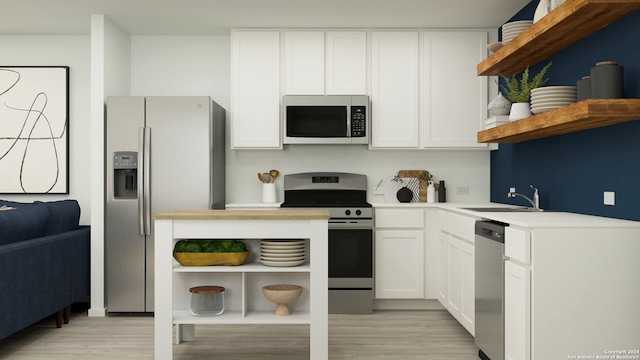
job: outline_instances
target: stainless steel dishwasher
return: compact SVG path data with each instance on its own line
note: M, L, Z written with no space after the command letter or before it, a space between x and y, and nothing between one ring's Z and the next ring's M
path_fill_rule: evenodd
M506 224L494 221L480 220L475 223L475 300L475 342L479 349L479 358L485 360L504 360L504 237Z

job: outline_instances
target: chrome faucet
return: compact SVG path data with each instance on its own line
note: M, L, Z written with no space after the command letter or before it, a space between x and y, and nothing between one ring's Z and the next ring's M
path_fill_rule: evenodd
M537 188L532 185L529 186L534 190L533 199L533 200L530 198L522 194L518 193L514 191L510 191L508 194L508 198L514 198L518 196L523 198L527 200L532 206L534 210L541 211L540 207L539 196L539 192Z

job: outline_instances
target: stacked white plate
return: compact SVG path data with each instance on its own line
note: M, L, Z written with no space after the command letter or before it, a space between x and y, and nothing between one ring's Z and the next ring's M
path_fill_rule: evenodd
M517 21L507 23L502 26L502 43L503 45L507 43L527 29L533 24L533 20L523 20Z
M269 240L261 240L261 262L267 266L277 266L281 267L294 266L302 265L305 261L306 251L306 245L305 240L279 240L271 239Z
M536 114L555 109L577 102L577 91L576 86L547 86L536 88L531 90L531 109L532 113Z

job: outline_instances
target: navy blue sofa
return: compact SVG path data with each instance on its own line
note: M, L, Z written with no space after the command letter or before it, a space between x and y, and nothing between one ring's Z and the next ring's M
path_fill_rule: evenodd
M13 209L7 210L0 209L0 312L0 340L56 313L57 327L61 327L62 322L67 323L71 305L89 296L90 227L79 225L80 209L78 202L74 200L66 200L46 202L23 203L0 200L0 207L5 206Z

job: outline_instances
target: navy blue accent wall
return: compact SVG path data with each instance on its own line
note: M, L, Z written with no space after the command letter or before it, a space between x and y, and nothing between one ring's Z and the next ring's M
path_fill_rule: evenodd
M499 150L491 152L491 202L528 205L523 199L507 199L509 187L516 187L517 191L531 197L532 191L528 185L533 184L540 189L542 209L565 211L640 221L640 120L627 123L515 144L500 144ZM550 60L554 62L548 73L550 80L548 85L573 85L583 76L587 75L596 62L611 60L616 61L624 67L624 93L626 98L640 98L640 11L637 11L537 64L530 64L533 75ZM531 18L538 2L534 0L510 20ZM615 191L615 206L603 205L603 191Z

